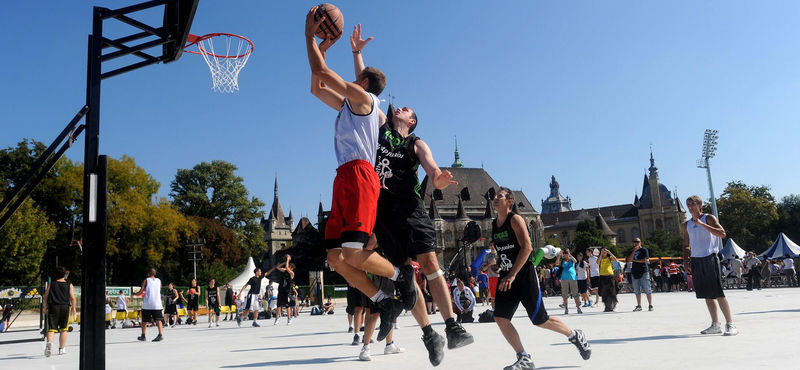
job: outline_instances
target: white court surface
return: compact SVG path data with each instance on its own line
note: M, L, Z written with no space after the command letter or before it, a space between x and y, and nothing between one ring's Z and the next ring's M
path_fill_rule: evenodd
M726 291L740 335L733 337L698 334L711 323L704 302L685 292L654 294L655 312L631 312L635 305L633 294L619 295L618 313L602 313L600 308L586 309L583 315L574 314L574 307L566 317L558 306L560 298L545 298L545 305L549 313L564 320L570 327L582 329L592 345L593 353L591 360L583 361L576 348L560 335L533 327L521 307L513 321L538 369L711 369L798 369L795 352L800 344L800 288L776 288L749 292L744 290ZM288 327L284 317L276 327L271 320L260 320L261 328L253 328L246 320L239 329L235 322L223 321L221 327L208 329L203 316L197 326L177 326L164 332L165 340L158 343L149 342L158 334L155 328L147 328L148 342L138 342L139 329L122 329L106 330L107 369L315 369L405 369L432 368L421 340L421 332L410 314L399 317L400 330L395 331L395 342L407 350L405 354L383 355L383 342L372 344L372 362L358 361L360 346L351 346L352 334L348 334L344 307L337 307L336 314L327 316L310 316L305 312ZM514 354L494 323L471 323L463 326L475 336L475 344L456 350L447 350L441 369L501 369L515 360ZM55 342L52 358L45 358L43 354L44 342L0 344L0 369L78 369L79 335L77 329L70 336L66 355L58 355ZM35 337L35 331L10 332L0 334L0 342ZM436 330L443 334L444 326L440 316L430 316ZM481 312L486 308L478 304L475 311Z

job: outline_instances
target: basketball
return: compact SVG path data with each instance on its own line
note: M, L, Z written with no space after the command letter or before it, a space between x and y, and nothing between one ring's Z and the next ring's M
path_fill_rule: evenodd
M560 248L555 247L551 245L546 245L543 249L545 258L549 259L553 259L555 258L560 254L561 250Z
M192 288L193 289L189 289L188 294L192 295L196 295L197 293L197 291L196 290Z
M319 20L323 16L326 18L320 25L315 34L315 35L321 39L325 39L332 35L334 39L339 36L343 31L344 23L343 15L337 7L328 3L320 4L315 14L315 20Z

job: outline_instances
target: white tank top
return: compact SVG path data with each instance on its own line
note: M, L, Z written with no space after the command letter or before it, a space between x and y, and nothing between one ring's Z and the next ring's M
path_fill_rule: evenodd
M153 310L159 310L163 309L160 291L161 287L161 283L160 279L156 278L147 278L146 281L145 294L142 305L142 309Z
M690 219L687 222L687 230L689 237L691 249L691 257L699 258L706 257L713 254L717 254L721 248L721 239L713 235L705 228L696 224ZM706 214L701 216L700 221L706 223Z
M337 161L339 166L351 161L360 159L367 161L374 167L377 151L380 122L379 102L375 95L368 93L372 103L371 112L366 115L360 115L353 113L348 99L346 99L336 119L334 144Z

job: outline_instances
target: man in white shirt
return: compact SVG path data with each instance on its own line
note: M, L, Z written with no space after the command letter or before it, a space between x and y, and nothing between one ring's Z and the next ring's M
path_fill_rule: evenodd
M743 264L739 256L735 256L731 261L731 268L733 277L736 283L736 288L741 288L742 275L743 269Z
M120 290L119 294L117 298L117 307L116 312L118 315L121 311L125 314L125 318L123 320L123 328L127 321L127 317L128 311L127 307L128 305L128 301L123 290ZM116 325L116 314L112 321L112 330Z
M466 287L463 281L458 277L456 287L453 291L453 298L454 310L457 316L457 322L473 322L474 318L472 314L476 301L474 293L470 288Z
M155 277L156 273L156 269L152 268L148 271L148 276L142 284L140 292L144 293L142 308L142 335L136 339L140 341L146 341L145 335L147 323L155 321L157 325L159 334L152 342L157 342L163 340L163 306L161 302L161 280Z
M600 268L598 259L599 251L596 249L592 249L591 256L588 258L590 270L590 283L591 289L595 295L594 304L590 306L595 309L599 300ZM589 253L587 249L587 254Z
M784 260L782 261L784 272L787 278L787 286L792 287L797 286L797 281L795 275L794 262L790 255L787 253Z

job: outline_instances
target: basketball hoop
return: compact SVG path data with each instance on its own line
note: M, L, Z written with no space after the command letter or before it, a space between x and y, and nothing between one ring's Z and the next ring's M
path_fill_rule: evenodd
M250 55L254 49L254 44L248 39L242 36L228 33L214 33L201 36L188 34L187 43L183 50L189 53L202 55L210 69L212 75L213 89L214 91L231 93L236 90L239 90L238 83L238 77L239 73L244 67ZM188 49L195 44L199 51L193 51ZM215 50L214 40L216 39L217 47L222 50Z

